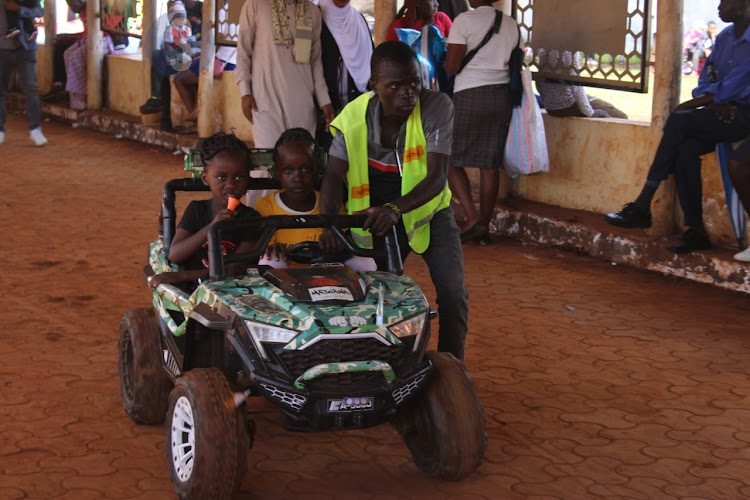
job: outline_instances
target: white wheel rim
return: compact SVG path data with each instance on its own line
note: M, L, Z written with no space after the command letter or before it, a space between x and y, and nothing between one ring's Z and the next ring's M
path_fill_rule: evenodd
M187 398L183 396L178 399L174 407L172 417L171 436L172 463L175 472L180 481L185 482L190 479L193 469L195 454L195 431L192 408L190 403Z

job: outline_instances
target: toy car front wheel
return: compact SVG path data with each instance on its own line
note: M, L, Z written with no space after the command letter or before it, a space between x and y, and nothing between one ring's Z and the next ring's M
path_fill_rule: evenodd
M169 475L179 499L229 499L239 487L246 471L249 440L242 409L235 406L232 392L223 374L214 368L192 370L178 379L169 397L169 402L166 450L169 466Z
M157 424L164 421L168 401L168 397L172 384L162 366L160 336L155 312L149 308L140 308L124 315L121 321L118 345L118 370L120 377L120 391L125 411L129 417L139 424Z
M431 351L426 353L433 365L431 379L426 388L398 412L393 422L397 430L410 450L415 463L426 474L449 480L460 480L475 470L481 462L487 446L484 412L479 399L476 385L469 376L462 362L449 353Z

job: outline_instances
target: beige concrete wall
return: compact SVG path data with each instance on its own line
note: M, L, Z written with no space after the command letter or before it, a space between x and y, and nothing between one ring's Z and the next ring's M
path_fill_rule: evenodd
M234 82L234 73L226 70L219 79L213 81L213 109L212 113L215 129L229 134L234 130L235 135L253 147L252 125L245 117L242 111L238 85ZM173 84L171 95L172 99L171 106L172 120L174 124L180 124L187 112Z
M125 55L106 55L107 65L108 87L108 98L107 107L112 110L135 116L140 116L139 108L149 96L149 83L140 78L133 78L133 75L140 75L141 62L141 54L129 54ZM252 145L252 125L247 121L242 113L238 86L235 84L233 72L225 72L220 79L214 81L214 109L213 114L217 128L229 134L234 129L236 135L245 141ZM188 113L172 83L172 95L171 110L173 123L180 124Z
M603 213L630 201L639 193L651 159L651 152L655 146L650 126L646 123L617 120L571 118L556 118L544 115L550 162L550 173L519 178L513 191L519 197L554 205Z
M107 92L108 100L105 105L109 109L131 115L140 116L139 108L148 98L150 93L148 81L144 81L141 77L141 69L142 63L140 54L127 54L123 55L105 55L105 69L107 77Z

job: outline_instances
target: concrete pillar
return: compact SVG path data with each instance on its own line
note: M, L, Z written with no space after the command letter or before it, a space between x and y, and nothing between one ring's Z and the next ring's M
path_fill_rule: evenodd
M47 1L44 6L44 21L45 41L43 50L37 51L37 62L36 67L38 88L41 95L47 94L52 91L54 82L53 65L54 44L56 35L57 22L56 17L56 5L54 1Z
M374 15L375 19L374 30L374 41L376 46L386 40L387 32L388 28L395 18L396 16L396 0L374 0Z
M215 23L216 11L215 0L204 0L202 11L203 20L201 32L201 70L199 75L198 96L197 102L198 112L197 128L199 137L205 138L210 136L218 131L214 122L213 88L214 84L213 71L215 52Z
M102 98L103 90L102 79L103 57L103 37L101 27L101 22L100 3L97 1L88 1L86 6L87 12L87 49L88 53L87 62L87 108L91 110L98 110L102 108Z
M155 24L157 13L157 4L156 0L143 0L142 41L143 41L141 73L142 91L142 103L151 96L151 56L156 46L157 36L157 32Z
M655 130L655 141L661 137L661 131L670 113L679 103L682 60L682 39L683 29L682 22L683 0L659 0L657 7L657 20L658 30L656 34L654 51L655 55L654 86L652 105L652 126ZM648 234L662 236L672 233L675 225L675 204L677 195L673 178L671 176L667 181L663 182L652 203L652 213L653 225ZM652 147L655 152L657 143Z
M682 22L683 0L659 0L657 8L658 30L656 34L654 51L655 55L654 89L652 105L652 126L660 128L664 125L669 114L679 103L681 75L682 45L682 37L683 29Z

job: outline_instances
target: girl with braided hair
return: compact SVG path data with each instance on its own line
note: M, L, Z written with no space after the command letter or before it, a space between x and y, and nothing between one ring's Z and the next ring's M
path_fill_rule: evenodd
M148 281L153 290L161 283L195 282L208 276L207 236L210 228L217 222L234 218L247 218L259 215L257 211L244 205L240 204L233 209L228 208L229 198L240 199L247 192L250 176L250 151L244 143L232 134L218 133L206 139L201 145L201 154L206 166L201 175L202 182L210 188L212 198L205 200L196 200L189 203L177 227L169 252L170 262L184 266L185 271L164 273L155 276ZM221 243L224 255L247 252L253 249L257 240L257 234L243 233L225 235ZM239 266L244 270L247 265Z

